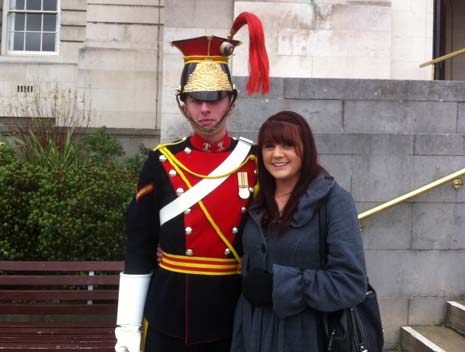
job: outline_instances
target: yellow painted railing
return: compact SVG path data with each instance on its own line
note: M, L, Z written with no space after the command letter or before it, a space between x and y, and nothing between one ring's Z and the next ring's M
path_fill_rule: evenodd
M363 220L373 216L383 211L393 207L401 203L425 193L441 186L450 182L455 189L458 189L464 185L465 168L464 168L449 175L436 180L421 187L391 200L359 214L358 218L362 229L363 227Z
M432 69L432 78L434 81L434 70L435 64L452 58L459 55L465 54L465 48L463 48L450 53L439 57L421 64L418 66L421 68L431 65L433 66Z

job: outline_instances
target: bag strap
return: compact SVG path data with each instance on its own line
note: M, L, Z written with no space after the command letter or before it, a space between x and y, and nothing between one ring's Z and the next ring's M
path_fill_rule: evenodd
M324 270L326 269L328 252L327 247L327 231L328 233L327 224L327 214L326 204L327 200L325 196L320 202L319 209L319 244L320 252L319 250L320 258L320 268Z

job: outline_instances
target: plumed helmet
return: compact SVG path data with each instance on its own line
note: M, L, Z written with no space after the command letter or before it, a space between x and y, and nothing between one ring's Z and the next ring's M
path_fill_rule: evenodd
M227 38L212 36L205 36L174 41L170 43L179 49L184 57L184 66L178 92L182 101L188 95L198 100L209 101L217 100L227 96L236 95L236 90L231 78L229 67L229 57L242 42L232 39L235 33L247 23L249 30L249 80L247 84L247 91L249 95L259 92L265 94L270 90L268 57L265 46L262 24L258 17L251 13L243 12L235 20Z

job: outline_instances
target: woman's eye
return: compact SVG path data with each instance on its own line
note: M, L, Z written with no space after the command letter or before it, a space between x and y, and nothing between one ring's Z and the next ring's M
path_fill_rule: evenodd
M273 149L274 148L274 144L264 144L263 148L266 149Z
M292 144L283 144L283 148L286 149L290 149L294 148L294 145Z

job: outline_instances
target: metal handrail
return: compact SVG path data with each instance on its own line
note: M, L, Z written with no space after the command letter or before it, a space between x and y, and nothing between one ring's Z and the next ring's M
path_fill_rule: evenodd
M441 62L459 55L465 54L465 48L463 48L450 53L439 57L429 61L423 63L418 66L422 68L429 65L432 65L432 80L436 79L435 78L435 64Z
M418 66L421 68L425 67L429 65L433 65L439 62L441 62L459 55L464 54L465 54L465 48L463 48L450 53L439 57L429 61L423 63Z
M362 225L362 221L381 212L397 205L403 202L418 196L427 192L431 190L439 187L447 183L452 182L452 186L456 189L462 187L464 183L463 178L465 175L465 167L447 176L441 178L416 189L403 195L381 204L373 208L363 212L358 215L358 220Z

